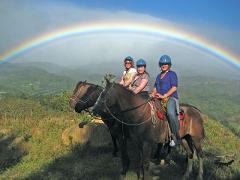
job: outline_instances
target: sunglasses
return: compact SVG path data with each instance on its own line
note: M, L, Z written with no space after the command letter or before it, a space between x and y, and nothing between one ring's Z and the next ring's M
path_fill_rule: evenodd
M168 63L160 63L160 65L159 63L160 67L164 65L171 65Z
M125 64L133 64L130 62L125 62Z

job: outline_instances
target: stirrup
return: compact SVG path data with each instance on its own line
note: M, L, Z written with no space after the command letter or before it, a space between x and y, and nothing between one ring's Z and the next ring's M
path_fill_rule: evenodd
M172 148L173 147L177 144L173 141L175 140L171 140L169 144Z

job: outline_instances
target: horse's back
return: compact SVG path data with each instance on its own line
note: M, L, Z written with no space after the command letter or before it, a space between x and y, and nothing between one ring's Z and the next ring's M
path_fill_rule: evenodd
M203 124L204 120L204 116L202 112L197 108L193 106L187 104L183 104L179 107L184 111L185 115L185 117L183 121L184 121L180 127L180 135L183 136L187 134L188 134L193 137L201 139L203 139L205 136Z

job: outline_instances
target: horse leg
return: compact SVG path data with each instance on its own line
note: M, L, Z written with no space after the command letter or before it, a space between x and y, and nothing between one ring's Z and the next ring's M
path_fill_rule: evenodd
M170 152L170 148L168 144L158 143L157 146L157 148L155 152L153 157L154 163L159 163L160 160L160 164L163 165L165 164L165 161L167 157Z
M112 151L113 157L117 157L118 147L117 145L118 135L116 132L118 132L117 128L113 125L115 124L111 124L107 121L104 121L104 122L108 127L111 137L113 145L113 153Z
M185 173L184 174L183 179L188 179L191 172L192 172L193 160L193 154L194 152L191 140L189 137L184 138L186 139L182 139L182 144L185 149L187 153L187 168Z
M170 153L171 149L169 145L169 143L165 144L162 145L161 154L160 153L161 157L160 155L161 160L160 164L163 165L165 164L165 159L166 161L167 157Z
M143 170L144 180L147 180L151 178L150 173L150 161L151 151L152 147L150 143L146 142L144 142L143 145L143 154L142 158Z
M137 159L138 157L137 162L137 178L138 180L143 179L143 165L142 167L143 163L143 148L142 143L138 143L137 154Z
M119 138L119 144L121 152L122 168L122 172L120 173L124 176L126 176L126 174L129 168L129 164L130 162L129 157L127 151L127 142L126 138L120 137Z
M152 149L153 153L152 151L152 160L154 163L158 163L160 159L160 155L163 145L162 143L158 143L155 148Z
M196 179L202 180L203 178L203 153L201 144L201 140L197 139L193 139L193 143L196 150L198 160L199 164L198 178Z
M115 136L111 133L110 133L112 140L113 146L114 150L113 148L113 154L112 152L113 156L113 157L117 157L118 148L117 143L117 137Z

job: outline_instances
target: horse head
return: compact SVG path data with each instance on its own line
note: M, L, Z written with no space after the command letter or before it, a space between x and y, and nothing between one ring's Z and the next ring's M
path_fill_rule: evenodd
M105 77L106 85L104 89L101 93L96 102L93 108L93 112L95 115L99 115L108 114L109 112L108 108L112 108L117 100L116 91L116 87L119 85L114 82L110 82L110 80L106 78Z
M71 107L71 108L75 109L75 111L80 113L81 111L86 109L94 105L99 95L102 90L102 87L99 86L94 84L89 83L85 81L81 81L79 82L78 82L75 88L71 97L70 98L69 103Z

